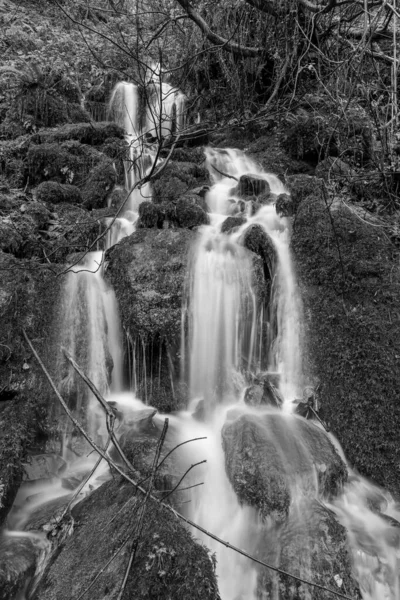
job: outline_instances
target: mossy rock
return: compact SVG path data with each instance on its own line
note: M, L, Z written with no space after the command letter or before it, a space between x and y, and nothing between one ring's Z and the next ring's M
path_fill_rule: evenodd
M101 208L105 206L107 198L112 191L117 181L117 176L112 161L105 158L90 171L90 172L86 182L82 189L83 200L86 208L90 209Z
M96 575L100 575L95 583L86 594L88 600L116 600L121 587L121 581L129 560L131 544L126 542L129 531L137 531L140 513L134 509L138 498L132 487L118 477L102 486L73 508L74 533L66 538L61 547L54 553L34 595L32 600L69 600L88 587ZM179 600L218 600L219 596L213 564L206 548L196 543L185 527L169 512L150 499L144 515L140 540L132 568L129 573L123 597L141 600L164 600L167 596ZM125 548L117 554L106 570L101 574L101 570L110 558L125 543Z
M191 189L208 182L208 173L205 168L194 163L180 162L170 161L160 178L153 182L153 199L155 203L175 201Z
M263 260L266 279L271 279L273 278L276 261L276 251L272 241L271 240L260 225L254 224L247 227L242 236L242 242L245 248L253 252Z
M347 471L345 466L326 434L314 424L299 417L277 414L261 413L257 415L243 415L225 424L222 433L226 464L227 474L241 502L255 507L263 519L270 516L277 522L283 522L289 513L293 486L300 476L302 493L312 498L319 494L324 497L331 497L339 492L347 478ZM314 481L317 472L318 486Z
M207 213L197 204L191 198L183 197L178 200L176 204L176 218L179 226L191 229L203 225L209 224L209 219Z
M56 142L61 143L70 140L75 140L83 144L94 146L99 146L105 143L108 139L112 138L124 140L124 131L117 124L108 122L90 123L67 124L55 129L43 129L32 136L32 142L37 144L50 143Z
M398 437L400 425L400 375L398 364L400 353L400 321L398 309L399 252L365 212L361 220L354 210L338 203L331 205L332 200L328 195L327 200L317 191L299 204L292 242L304 309L305 343L305 365L310 379L320 381L321 415L338 438L350 463L362 474L373 479L380 485L400 494L398 471L400 456Z
M79 187L83 186L92 168L100 163L104 158L101 154L91 147L81 144L74 140L60 144L56 143L31 144L27 153L26 162L30 185L37 185L44 181L52 180L61 183L73 184Z
M78 187L68 184L62 184L52 181L48 181L40 183L36 190L36 194L37 200L54 204L64 203L77 204L81 204L83 200L81 192Z
M222 224L221 229L221 233L231 234L234 230L235 231L245 223L246 223L246 218L243 216L229 216Z

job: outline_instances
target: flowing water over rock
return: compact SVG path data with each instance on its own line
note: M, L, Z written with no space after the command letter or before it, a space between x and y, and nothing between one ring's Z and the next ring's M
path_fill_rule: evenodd
M337 441L325 431L318 418L312 422L294 413L318 416L315 404L310 404L302 371L302 309L290 252L290 221L277 215L274 202L287 190L276 176L262 171L249 157L237 150L208 148L205 155L212 185L206 196L210 224L201 226L196 235L186 230L184 239L194 237L182 299L181 384L187 384L187 409L170 416L171 445L192 440L177 451L178 475L189 470L186 489L180 491L179 510L205 530L265 562L301 578L356 599L359 587L363 600L399 600L400 509L389 495L351 472ZM65 281L59 341L74 357L120 415L125 415L120 438L154 447L154 436L164 419L147 406L156 395L146 381L149 354L144 336L140 341L140 366L134 347L132 373L127 376L116 294L104 278L104 251L93 252L73 266ZM75 503L110 476L104 460L90 480L85 480L97 459L68 427L63 444L63 459L50 454L35 457L25 471L30 481L22 485L9 520L9 530L0 541L1 556L10 556L10 546L20 557L7 598L53 598L50 587L51 575L41 585L41 570L52 547L44 531L54 531L58 518L75 491L80 491ZM130 195L123 211L108 233L108 249L134 232L140 203L151 196L150 186L134 187L155 159L150 137L167 136L184 127L184 95L158 78L156 66L147 82L147 93L151 99L146 113L141 114L137 85L123 82L117 85L111 101L112 117L125 128L131 154L126 162L126 192ZM262 567L201 533L200 540L216 553L219 590L222 600L322 599L332 594ZM67 361L60 355L58 385L76 414L96 441L103 443L107 435L103 415ZM138 272L155 273L152 246L145 252L146 231L140 228L132 238L139 264L131 279L136 280L144 307L165 291L162 280L157 293L145 289ZM99 489L76 509L88 519L98 505L108 521L106 502ZM79 569L76 546L87 542L90 526L86 525L85 533L65 545L65 563ZM104 598L114 598L122 562L114 565L112 586L104 583ZM110 481L106 493L125 505L129 496ZM149 328L154 314L166 323L160 302L151 305ZM63 553L52 562L56 573L63 572ZM168 276L182 266L174 255ZM147 240L159 245L158 232L150 232ZM161 376L162 351L158 348L159 380ZM72 531L70 522L66 522L63 540ZM141 401L128 390L128 379ZM165 472L164 476L171 488L172 475ZM39 559L34 586L30 583ZM180 235L174 229L169 244ZM107 522L107 535L113 534Z

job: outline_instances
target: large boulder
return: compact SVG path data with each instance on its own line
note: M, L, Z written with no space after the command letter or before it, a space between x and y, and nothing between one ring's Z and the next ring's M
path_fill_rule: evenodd
M87 590L86 596L88 600L117 600L131 554L132 543L141 526L139 542L126 583L123 597L139 600L161 600L165 598L185 600L189 597L198 600L218 600L218 592L213 563L205 547L196 543L189 532L178 520L154 501L149 498L140 524L141 509L136 510L138 498L132 487L118 477L102 486L73 508L74 530L72 535L66 536L60 547L56 548L34 593L32 600L69 600Z
M398 291L400 283L399 253L381 227L382 223L363 211L358 214L356 207L347 208L342 202L331 205L332 198L325 199L317 188L299 205L292 241L296 269L302 294L308 370L307 377L320 382L319 394L322 400L320 411L321 416L339 440L349 461L359 472L400 495L398 471L400 456L398 437L400 425L400 372L399 367L400 345L400 327Z
M291 212L295 214L302 201L312 194L317 193L322 193L324 183L322 180L314 176L302 174L293 175L287 176L285 180L285 184L290 193L292 204Z
M294 487L300 486L303 493L311 498L320 496L329 497L339 491L347 477L346 468L326 434L317 426L299 417L277 413L261 413L256 415L244 414L225 424L222 434L228 476L241 502L256 508L263 519L271 517L277 522L282 522L288 515ZM317 473L317 484L314 478Z
M108 265L107 274L114 288L119 303L122 324L130 338L138 376L136 383L141 398L163 410L176 408L180 403L177 392L179 365L178 350L180 346L182 304L187 268L187 259L191 245L196 235L188 229L139 229L107 252Z

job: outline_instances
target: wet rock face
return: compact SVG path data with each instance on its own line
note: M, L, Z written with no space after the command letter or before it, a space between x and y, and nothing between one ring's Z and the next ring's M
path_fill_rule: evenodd
M253 224L244 231L242 242L244 247L261 257L266 268L266 279L270 278L272 279L274 271L274 266L276 263L276 253L272 242L260 225Z
M283 400L275 383L269 375L270 374L262 375L261 374L254 378L251 384L246 390L244 400L246 404L253 407L262 406L270 406L278 408L282 405Z
M261 540L258 547L259 554L266 563L279 564L280 568L294 575L348 595L353 598L359 598L358 586L352 576L352 560L348 548L346 530L336 520L333 514L318 502L300 503L282 526L267 525L260 536ZM332 595L323 590L303 584L287 576L277 575L266 569L259 570L258 587L271 598L279 589L280 597L289 600L296 600L300 598L312 598L316 600L325 600ZM337 587L335 576L339 576L342 581L342 588Z
M301 487L304 494L312 498L318 495L329 496L338 492L348 475L345 466L327 437L316 425L297 417L279 414L266 413L262 415L243 415L224 426L222 434L228 476L241 502L255 507L263 518L270 516L277 522L282 522L288 514L291 500L291 486L301 480ZM318 479L318 490L315 486L315 472Z
M186 229L166 230L138 230L110 250L107 255L109 261L107 275L115 290L120 307L123 326L132 333L150 339L155 335L171 338L180 334L182 294L186 275L188 252L195 234Z
M270 187L267 181L258 175L256 174L247 174L241 176L236 189L236 193L241 197L254 196L258 196L262 194L266 194L270 193Z
M188 256L195 234L188 229L140 229L111 249L107 255L109 261L107 274L114 288L120 308L121 322L131 339L139 380L136 384L140 398L163 411L170 411L182 406L186 400L182 400L178 391L179 357L181 326L181 313Z
M40 547L33 539L21 537L19 538L9 538L3 535L0 539L0 600L9 600L15 598L18 592L22 590L26 579L34 574L37 559L40 553Z
M222 224L221 229L221 233L225 233L227 234L231 233L237 229L245 223L246 223L246 218L243 216L231 216L226 219Z
M32 600L69 600L78 596L88 587L115 553L115 557L86 594L87 600L117 600L129 559L131 544L128 540L132 540L138 525L140 497L134 495L132 486L117 478L100 487L87 498L74 507L72 512L75 523L73 535L67 537L59 549L54 553ZM153 501L149 499L144 518L140 542L127 581L123 598L134 598L138 600L161 600L169 597L178 600L218 600L217 584L212 562L205 547L197 544L183 525L168 512L163 510Z

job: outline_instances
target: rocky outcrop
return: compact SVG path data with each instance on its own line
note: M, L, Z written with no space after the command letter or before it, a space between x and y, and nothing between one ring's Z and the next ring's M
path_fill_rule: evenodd
M87 600L115 600L119 594L135 537L139 530L139 517L142 511L135 509L138 499L130 485L117 478L102 486L73 508L74 534L66 537L52 557L43 577L37 588L32 600L69 600L80 595L97 578L96 582L86 593ZM167 511L150 499L146 507L138 545L126 584L123 597L141 600L160 600L169 597L179 600L190 598L201 600L218 600L218 593L213 564L205 547L195 543L187 529Z
M308 351L309 379L320 381L321 415L341 443L348 459L362 474L399 494L398 466L400 459L398 436L400 424L400 406L397 400L400 393L400 375L398 364L400 353L400 324L398 308L398 288L400 283L398 265L399 253L372 217L363 212L360 219L356 207L349 208L339 203L328 209L323 196L316 189L302 201L298 209L292 242L304 308L305 329Z
M141 397L161 410L172 410L180 404L177 388L179 368L179 361L176 357L180 346L181 324L181 311L187 267L187 257L196 234L187 229L140 229L114 247L107 254L108 264L107 275L114 287L119 304L122 324L130 336L140 380L136 382Z
M225 424L222 434L228 476L241 502L256 508L263 519L271 517L277 522L283 522L288 514L294 485L301 486L302 493L312 498L321 495L327 497L338 492L347 477L347 472L344 464L324 432L312 423L298 417L280 414L262 413L256 415L243 415ZM317 474L318 486L315 485L315 473Z
M294 212L294 203L291 197L287 194L280 194L276 200L275 206L277 214L282 217L288 217L293 216Z

